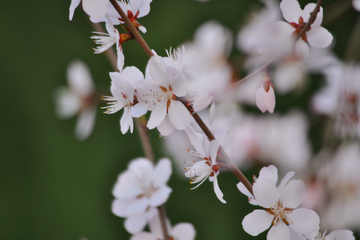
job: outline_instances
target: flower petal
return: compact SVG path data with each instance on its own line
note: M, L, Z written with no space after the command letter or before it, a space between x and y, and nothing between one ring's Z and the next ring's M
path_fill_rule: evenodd
M183 130L190 124L192 120L191 116L189 112L186 108L181 102L172 100L171 101L170 105L168 109L168 114L170 122L174 125L175 128L179 130Z
M96 109L95 107L91 107L83 110L78 117L77 122L75 128L75 136L76 136L78 140L82 141L89 137L92 132L94 128L96 115Z
M83 9L90 17L97 18L103 17L107 12L108 6L109 1L105 0L83 0L82 3Z
M217 197L222 203L226 203L226 202L223 198L223 194L219 187L217 179L217 175L215 175L214 178L213 182L214 190L215 193Z
M123 70L122 75L125 80L131 84L134 89L136 89L136 85L139 81L144 79L144 76L141 71L137 68L133 66L129 66L131 67L127 67Z
M329 31L322 27L312 28L309 32L306 33L307 37L307 39L310 45L316 48L324 48L328 47L331 43L333 39L333 37L331 33Z
M310 17L310 13L315 9L316 5L315 3L310 3L306 5L302 13L302 16L305 23L308 22L308 21ZM323 18L323 10L321 6L319 11L320 12L318 12L315 20L313 24L312 22L311 28L318 27L321 25Z
M240 182L236 185L240 192L247 196L250 204L255 205L259 205L256 202L254 197L244 185L242 182Z
M259 175L259 179L264 177L272 181L276 185L278 178L278 172L277 168L273 165L271 165L267 167L264 167L260 170Z
M304 201L305 193L306 190L304 182L301 180L291 180L281 192L281 198L283 202L284 205L289 208L296 208Z
M125 134L128 130L130 126L130 131L132 134L133 130L133 120L132 118L130 109L127 107L125 107L124 110L124 112L121 118L120 122L121 130L122 134Z
M143 215L133 216L131 216L126 219L124 223L125 228L129 233L134 234L139 233L145 226L147 222L147 219L145 214L141 214Z
M164 203L165 203L169 196L172 191L171 187L165 186L160 188L155 192L154 192L150 198L149 203L149 205L153 207L157 207Z
M152 129L160 125L161 123L164 119L166 115L167 103L168 102L164 101L156 106L153 110L148 121L147 126L150 129Z
M170 122L168 115L166 115L164 119L159 126L157 126L158 131L159 131L162 136L167 136L172 133L175 129L174 125Z
M71 3L69 10L69 20L72 21L75 9L77 8L80 3L81 0L72 0Z
M280 8L282 12L282 14L285 20L289 22L289 23L292 22L298 23L299 17L301 16L302 12L302 11L299 4L297 0L282 0L280 4Z
M274 216L263 210L254 210L253 212L245 216L242 222L242 224L244 231L253 236L256 236L262 232L269 228L274 217Z
M355 240L355 238L352 231L345 229L341 229L343 230L337 230L333 231L328 235L325 238L325 240L331 240L335 239L344 240Z
M175 225L172 230L172 235L174 239L181 240L191 240L195 239L195 236L196 232L192 224L188 223L180 223L176 225Z
M152 234L148 232L143 232L139 233L135 235L134 235L129 239L132 240L157 240L157 238Z
M269 240L289 240L290 238L290 231L288 227L281 221L279 223L273 226L272 226L267 235L266 239Z
M308 234L317 231L319 227L320 221L318 214L312 210L311 210L304 208L298 208L300 209L296 209L290 214L288 214L288 217L290 224L291 227L295 232L303 234Z
M167 158L162 158L164 159L160 159L155 168L153 174L153 183L155 188L160 187L166 184L169 179L172 172L171 163L169 159Z
M261 206L265 208L268 208L272 207L275 203L279 201L280 197L280 196L279 192L274 183L270 180L266 178L259 178L253 185L253 193L255 197L257 203Z

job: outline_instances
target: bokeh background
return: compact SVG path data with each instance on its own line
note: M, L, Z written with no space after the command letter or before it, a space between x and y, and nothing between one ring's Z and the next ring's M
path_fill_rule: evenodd
M39 1L0 1L0 22L1 26L0 51L1 60L0 69L0 97L2 104L0 132L0 239L8 240L23 239L49 239L54 240L87 238L91 240L101 240L130 239L123 226L123 219L112 214L110 208L113 197L111 191L119 173L126 169L129 160L143 155L137 133L122 135L119 130L119 121L121 114L105 115L98 109L95 130L86 141L80 142L75 139L73 134L76 118L62 121L55 117L53 95L57 87L66 85L66 69L71 60L80 59L89 65L93 78L98 86L108 90L110 85L109 71L113 71L105 55L94 55L92 48L96 46L89 37L93 30L86 15L78 7L72 22L68 20L70 1ZM190 191L188 181L176 174L175 169L168 185L174 189L166 205L168 215L173 224L180 222L192 222L197 231L197 239L254 239L243 231L241 224L243 217L253 209L242 194L236 188L237 179L230 173L221 174L220 185L228 203L224 205L214 195L211 184L207 182L195 191ZM149 15L139 21L148 29L145 38L149 45L161 55L165 55L165 48L175 47L185 41L190 40L197 27L208 20L215 19L232 30L235 35L249 15L249 12L262 6L257 0L212 0L208 3L202 3L191 0L154 0ZM344 56L351 32L360 15L355 11L350 9L347 14L327 26L335 37L336 43L334 50L339 57ZM143 71L148 60L146 55L135 41L125 43L124 50L127 65L134 65ZM151 136L156 158L166 157L157 130L153 130ZM301 107L304 100L298 97L287 96L286 104L277 104L277 111L282 111L293 103ZM256 166L251 172L245 172L249 178L261 168ZM326 0L323 5L325 9L335 1ZM235 48L231 56L236 59L240 53ZM265 239L266 234L262 233L257 239ZM310 85L314 92L319 84ZM302 7L310 1L300 1Z

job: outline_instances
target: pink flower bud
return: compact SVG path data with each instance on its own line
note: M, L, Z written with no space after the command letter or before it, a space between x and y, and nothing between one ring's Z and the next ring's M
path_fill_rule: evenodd
M257 106L260 110L263 113L267 111L270 113L273 113L275 106L275 97L274 88L269 78L266 78L266 79L258 89L257 88L256 95L256 104Z

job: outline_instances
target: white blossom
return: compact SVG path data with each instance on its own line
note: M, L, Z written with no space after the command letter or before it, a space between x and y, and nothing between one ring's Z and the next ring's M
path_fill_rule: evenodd
M172 171L171 168L171 163L169 159L160 159L155 167L147 158L139 158L131 161L126 171L120 174L112 192L115 198L112 204L112 212L119 217L126 217L125 223L125 227L127 231L133 234L138 233L144 228L148 221L152 219L157 213L157 209L155 208L166 202L172 189L166 185Z

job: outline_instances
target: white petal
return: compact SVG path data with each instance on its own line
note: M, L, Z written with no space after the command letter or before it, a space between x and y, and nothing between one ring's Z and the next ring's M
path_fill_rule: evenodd
M353 0L352 3L353 8L358 11L360 11L360 0Z
M126 229L129 233L134 234L139 233L145 226L147 222L147 219L145 214L141 214L143 215L136 216L132 216L127 218L124 223Z
M205 109L213 100L213 95L209 95L208 93L204 93L204 94L199 95L195 97L195 99L193 103L193 107L195 112L199 112Z
M331 43L333 39L333 37L331 33L329 31L322 27L312 28L309 32L306 33L308 42L312 47L319 48L324 48L328 47Z
M223 194L219 187L217 179L217 175L215 175L214 178L213 182L214 190L215 193L217 197L222 203L226 203L226 202L223 198Z
M69 10L69 20L72 21L75 9L77 8L80 3L81 0L72 0L71 3Z
M266 93L265 97L265 101L266 107L269 113L273 113L274 111L275 106L276 102L275 97L274 89L271 85L268 92L265 91Z
M247 196L250 204L254 205L258 205L255 200L254 197L244 185L242 182L240 182L236 185L240 192Z
M143 105L137 104L132 107L131 108L131 113L132 117L138 118L142 116L147 113L147 109L142 106Z
M271 165L267 167L264 167L260 170L258 179L265 177L263 178L267 178L272 181L276 185L278 178L278 172L277 168L273 165Z
M139 233L135 235L134 235L129 239L132 240L157 240L157 238L150 233L148 232L143 232Z
M148 121L147 126L150 129L152 129L160 125L161 123L164 119L166 115L167 103L168 102L164 101L156 106L153 110Z
M97 18L103 17L107 12L108 6L109 1L105 0L83 0L82 3L83 9L90 17Z
M176 101L172 100L171 101L170 105L168 109L168 114L170 122L174 125L175 128L179 130L183 130L191 123L192 119L192 118L189 112L185 106L180 101Z
M253 212L245 216L242 222L242 224L244 231L253 236L256 236L262 232L269 228L274 217L274 216L263 210L254 210Z
M171 163L169 159L167 158L162 158L164 159L160 159L155 168L153 174L153 183L155 188L160 187L166 185L166 184L169 179L172 172Z
M67 79L70 89L81 96L86 97L94 92L95 87L88 66L83 62L79 60L74 60L76 61L71 62L68 67L67 70Z
M168 115L166 115L164 119L159 126L157 126L158 131L159 131L162 136L167 136L172 133L175 129L174 125L170 122Z
M120 122L121 130L122 134L125 134L128 130L130 126L130 131L132 134L133 130L133 120L132 118L130 109L127 107L125 107L124 110L124 112L121 118Z
M135 90L136 88L136 83L144 79L144 76L141 71L137 68L133 66L130 66L125 68L122 73L124 79L130 83Z
M290 238L290 231L288 227L281 221L279 223L274 226L272 226L267 235L266 239L269 240L289 240Z
M257 203L261 206L265 208L269 208L273 206L275 203L279 201L280 197L280 196L279 192L274 183L270 180L265 178L261 178L256 181L253 186L253 193L255 197Z
M117 67L120 72L122 72L124 65L124 56L121 45L120 47L117 48Z
M310 17L310 13L315 9L316 5L315 3L310 3L306 5L302 13L302 16L305 23L308 22L308 21ZM323 18L323 11L322 7L320 7L320 11L317 14L316 18L314 22L311 26L312 28L315 27L319 27L321 25Z
M173 190L169 187L165 186L160 188L155 192L154 192L150 198L150 203L149 201L150 206L155 207L157 207L165 203L169 196L172 191Z
M169 84L168 80L169 76L166 65L162 58L159 56L156 55L151 57L148 64L149 70L149 75L150 73L152 79L160 86L168 88Z
M76 136L78 140L82 141L89 137L92 132L94 128L96 115L96 108L94 105L93 107L87 108L82 111L78 117L75 129L75 136Z
M177 97L181 97L186 95L187 93L186 88L189 84L189 82L185 77L181 76L177 76L172 78L171 79L170 84L173 92Z
M290 214L288 214L288 218L290 222L290 225L295 232L304 234L308 234L316 231L319 227L320 220L318 214L312 210L307 209L303 208L298 208L300 209L296 209Z
M302 11L299 4L297 0L282 0L280 4L280 8L282 12L282 14L285 20L289 22L289 23L292 22L298 23L299 17L301 16L302 12Z
M293 176L294 176L295 172L291 171L289 172L288 172L282 180L279 186L278 187L279 191L281 192L286 185Z
M295 44L295 56L297 56L302 61L304 61L308 58L309 54L309 47L307 43L306 43L300 38Z
M146 197L141 197L143 198L132 199L130 204L129 204L125 210L125 215L128 216L132 216L141 214L145 212L150 203L149 199Z
M181 240L194 240L196 232L192 224L188 223L180 223L176 225L175 225L172 230L172 235L174 239Z
M215 117L215 113L216 109L214 100L213 100L210 108L209 115L210 115L209 118L209 124L211 125L213 122Z
M256 105L262 113L265 113L268 109L267 110L266 100L265 95L266 97L266 92L262 85L256 90Z
M112 209L111 209L113 214L120 217L127 217L126 210L129 205L130 205L133 200L131 199L132 200L125 199L127 200L118 199L114 199L114 201L112 203Z
M212 165L216 165L216 160L218 151L220 144L216 139L210 142L209 149L209 154L211 158Z
M325 238L325 240L335 240L333 239L340 240L355 240L355 238L352 231L345 229L341 229L343 230L337 230L333 231L328 235Z
M281 193L281 199L283 200L283 204L288 208L296 208L304 201L305 193L306 190L304 182L300 180L291 180L286 186Z

